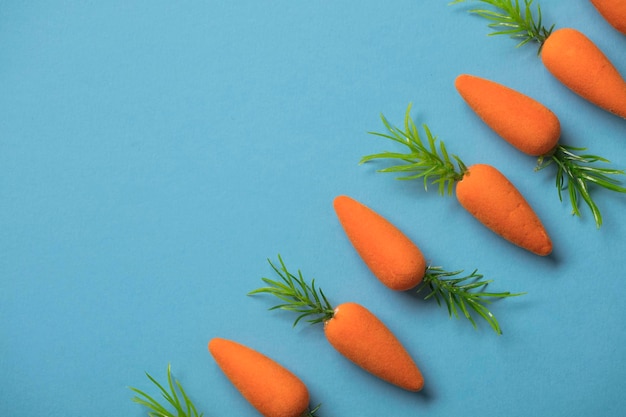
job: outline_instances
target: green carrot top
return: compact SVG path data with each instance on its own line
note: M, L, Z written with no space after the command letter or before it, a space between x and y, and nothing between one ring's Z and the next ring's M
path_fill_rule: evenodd
M446 271L440 267L428 266L422 283L418 288L418 292L427 287L430 291L424 299L434 298L439 306L443 300L447 308L450 317L459 317L459 310L475 329L477 325L472 313L485 320L498 335L502 334L502 330L498 321L494 315L487 307L491 299L495 299L519 296L526 293L496 292L483 291L492 280L482 280L483 276L475 270L468 275L460 276L462 270L450 272Z
M533 12L531 8L533 0L523 0L523 5L521 5L519 0L474 0L493 6L496 10L479 8L471 9L469 12L485 18L491 22L488 26L495 31L489 35L507 35L514 39L519 40L518 47L530 42L537 42L540 46L539 51L545 41L550 35L554 29L554 25L547 28L543 25L541 7L537 4L536 18L533 16ZM465 2L469 0L454 0L450 4L456 4Z
M559 144L552 153L539 158L536 170L540 170L553 164L557 167L556 182L559 199L562 200L562 191L566 190L572 207L572 213L577 216L581 215L579 204L580 198L587 205L593 216L596 225L599 229L603 222L601 214L589 191L589 185L599 186L613 192L626 193L626 188L621 186L621 182L612 176L623 175L624 171L611 168L604 168L593 164L597 162L609 163L607 159L596 155L586 154L579 154L575 152L587 150L586 148L574 147Z
M404 130L391 125L385 117L381 115L382 122L387 129L386 133L369 132L371 134L386 138L408 147L408 153L388 152L383 152L366 156L361 159L360 164L376 159L389 159L402 161L402 164L393 166L379 170L379 172L392 172L410 174L397 179L407 180L423 178L425 190L427 189L429 180L438 186L439 193L443 195L447 191L448 195L452 193L454 184L463 177L467 169L466 165L455 155L450 156L443 142L439 141L439 145L437 148L437 138L433 136L428 126L424 124L423 128L426 135L427 144L424 143L413 120L410 116L411 107L410 103L405 113Z
M307 318L307 322L311 324L322 323L332 318L335 315L334 308L330 303L321 289L316 287L314 278L309 285L304 278L299 269L296 276L288 270L281 256L277 255L280 264L280 268L275 265L268 259L269 264L281 279L275 280L268 278L262 278L262 281L269 285L252 291L247 294L252 295L261 293L265 293L273 295L284 302L270 308L270 310L281 309L299 313L293 324L294 328L302 319Z
M144 406L149 410L148 416L153 417L203 417L203 413L199 414L195 406L183 388L180 382L172 378L171 367L168 363L167 374L167 384L169 391L154 378L150 374L146 373L147 376L152 383L157 386L162 396L170 406L174 408L174 412L169 410L151 396L145 392L136 388L129 388L138 395L131 399L135 402Z

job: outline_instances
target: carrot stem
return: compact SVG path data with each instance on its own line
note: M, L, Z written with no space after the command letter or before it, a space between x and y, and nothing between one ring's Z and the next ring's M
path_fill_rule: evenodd
M317 406L312 409L307 410L305 414L301 417L316 417L315 413L318 411L321 406L321 404L318 404Z
M596 155L584 154L580 155L575 152L587 150L584 148L558 145L552 153L539 158L536 170L540 170L552 164L557 165L556 186L558 191L559 199L563 200L562 191L567 190L572 209L572 213L577 216L581 216L579 202L581 198L592 212L597 228L601 227L603 220L599 208L590 195L589 186L593 184L615 192L626 193L626 188L621 186L618 180L609 176L614 175L624 175L625 171L599 167L592 165L596 162L611 162L606 159Z
M471 9L469 12L491 21L487 26L494 30L490 35L507 35L514 39L520 40L516 47L522 46L530 42L536 42L540 45L539 53L543 44L553 31L554 25L547 28L543 24L542 14L540 5L537 5L536 18L533 14L532 7L533 0L524 0L523 8L519 0L476 0L494 7L498 10L478 9ZM450 4L460 4L468 0L455 0Z
M443 301L446 305L450 317L454 316L458 318L460 310L476 329L477 325L471 311L485 319L497 334L502 334L501 328L496 318L486 306L492 299L511 297L525 294L526 293L494 292L479 291L487 286L493 280L482 280L483 276L475 270L468 275L459 277L463 270L448 272L439 267L428 266L422 284L418 289L418 293L427 286L431 291L424 299L434 298L439 306Z
M144 406L152 411L147 414L151 417L202 417L203 413L198 414L198 411L178 380L173 380L171 372L171 367L168 363L167 374L167 378L169 391L147 372L146 375L152 383L158 387L161 394L170 405L175 409L175 413L171 412L151 396L145 392L136 388L130 387L131 390L137 394L132 400L137 403ZM182 404L177 391L179 392L183 400Z
M280 268L275 265L268 259L269 264L280 277L280 281L267 278L261 278L269 286L253 290L247 294L250 295L265 293L272 295L285 302L274 306L269 310L281 309L299 313L293 325L295 327L303 318L312 317L307 320L310 324L322 323L330 319L334 316L334 309L326 297L321 289L316 288L314 278L309 285L305 280L300 270L298 270L297 276L288 271L280 255L278 255Z
M461 179L467 169L466 165L455 155L449 156L444 143L440 141L437 148L437 138L433 136L426 124L422 125L428 142L425 144L420 136L417 127L410 116L411 104L409 104L405 114L404 130L391 125L384 115L381 115L382 122L387 129L387 133L368 132L371 134L392 140L408 147L409 153L383 152L366 156L361 159L360 164L376 159L396 159L405 163L378 170L381 172L398 172L408 174L397 179L408 180L422 178L426 190L430 179L433 184L438 185L439 192L442 196L446 192L452 194L454 183Z

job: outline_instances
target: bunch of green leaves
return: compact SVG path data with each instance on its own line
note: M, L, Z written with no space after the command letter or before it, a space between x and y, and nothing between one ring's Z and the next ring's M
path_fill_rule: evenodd
M130 387L131 390L137 394L132 400L135 402L144 406L151 410L148 414L151 417L202 417L204 413L198 414L197 409L188 396L179 381L172 378L171 367L168 363L167 374L168 385L169 391L154 378L150 374L146 373L150 381L157 386L161 394L168 404L173 407L174 411L170 411L147 393L136 388Z
M539 43L540 48L553 31L554 25L547 28L543 25L541 7L537 3L536 14L536 18L533 14L532 8L533 0L523 0L523 5L517 0L475 0L489 5L494 7L496 10L480 8L472 9L469 12L486 19L491 22L488 26L494 30L490 35L506 35L519 41L518 47L526 44L532 41ZM455 0L450 3L453 4L463 3L469 0Z
M387 151L366 156L361 159L360 164L376 159L389 159L402 161L404 163L379 170L379 172L391 172L408 174L397 178L403 180L408 180L422 178L424 182L424 186L427 191L429 181L438 186L439 194L452 193L454 183L462 178L467 168L463 162L455 155L450 156L443 142L439 140L439 146L437 146L437 138L433 136L427 125L422 125L426 136L426 144L421 138L416 125L410 116L411 104L408 105L404 121L404 130L391 125L384 115L381 115L382 122L387 129L387 133L368 132L371 134L392 140L407 147L408 153L391 152Z
M248 295L264 293L272 295L284 302L271 307L270 310L280 309L299 313L293 324L294 328L302 319L307 318L307 322L311 324L322 323L330 319L334 316L334 309L324 294L323 291L315 286L314 278L309 285L304 278L300 270L298 270L297 275L292 274L287 268L280 255L278 256L280 267L275 266L268 258L269 263L273 269L279 276L281 280L275 280L268 278L261 278L269 286L250 291Z
M620 182L611 176L624 174L624 170L619 170L594 166L593 164L597 162L610 163L607 159L596 155L586 154L578 155L574 152L585 151L585 148L558 145L553 153L539 158L536 170L540 170L554 163L557 167L556 184L559 198L562 202L562 191L567 190L573 214L577 216L581 216L579 205L580 198L584 201L591 211L597 227L600 228L602 224L602 217L598 207L591 197L588 185L593 184L615 192L626 193L626 188L620 186Z
M475 270L468 275L459 277L463 272L462 270L450 272L445 271L440 267L429 266L421 284L417 291L421 292L425 287L431 291L424 299L434 298L438 305L445 303L450 317L459 317L459 311L471 322L473 326L477 327L473 314L486 320L493 330L498 334L502 334L501 328L496 318L487 307L491 299L505 298L522 295L524 293L496 292L487 292L482 290L493 280L482 280L483 276Z

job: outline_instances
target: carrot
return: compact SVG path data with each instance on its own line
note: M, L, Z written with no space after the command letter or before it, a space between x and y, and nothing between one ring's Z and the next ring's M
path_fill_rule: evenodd
M289 370L265 355L242 344L222 338L212 338L208 345L208 349L218 365L226 376L249 403L265 417L296 417L309 416L312 414L308 411L309 401L309 393L307 388L301 380Z
M379 172L399 172L409 174L399 179L423 179L426 190L429 180L438 185L440 194L451 194L455 186L457 199L461 205L478 220L494 232L512 243L540 256L549 255L552 250L552 242L540 220L527 201L508 179L495 168L484 165L475 165L469 168L455 155L450 157L444 144L440 142L437 150L436 139L425 124L424 128L428 141L428 145L424 144L410 115L410 104L406 111L404 131L393 126L381 115L382 120L389 133L372 133L399 143L409 148L409 153L384 152L363 157L361 163L377 159L398 159L403 163L383 169ZM457 162L458 170L454 165L453 160Z
M429 287L430 292L424 299L435 298L440 305L442 299L448 308L449 315L458 317L458 310L476 327L475 321L469 312L473 312L487 321L496 333L501 334L501 329L495 317L486 306L487 298L502 298L519 295L508 292L493 293L474 290L487 286L491 281L481 281L482 276L475 270L465 277L457 277L462 271L449 272L440 267L427 266L421 251L407 236L394 225L375 211L350 197L344 195L334 198L334 207L340 222L346 234L360 256L373 273L384 285L393 290L400 291L411 289L419 285L417 292Z
M455 79L455 86L460 95L482 120L504 139L519 150L529 155L538 156L546 154L555 148L559 140L561 133L560 122L556 115L548 108L536 100L515 90L492 81L482 78L466 74L462 74Z
M626 3L622 0L591 0L591 2L608 23L621 33L626 35Z
M392 224L370 208L346 196L339 196L334 199L334 208L345 231L356 250L376 277L389 288L400 291L411 289L421 283L426 270L426 263L422 252L408 237Z
M325 336L330 344L341 354L356 365L385 381L409 391L418 391L422 389L424 382L421 372L406 349L391 331L372 313L361 305L349 302L333 307L328 301L322 290L315 287L314 279L309 285L298 270L298 277L288 271L281 257L279 255L280 269L270 261L268 262L282 280L262 279L268 286L252 291L249 295L263 293L272 294L284 302L271 308L299 312L293 326L305 317L310 324L323 323Z
M577 94L591 102L621 117L626 119L626 81L599 48L588 38L582 33L574 29L564 28L553 32L544 42L541 55L542 60L546 68L561 82Z
M390 383L410 391L418 391L422 389L424 382L422 374L405 348L390 330L372 313L364 307L356 303L348 302L336 306L332 317L324 322L324 330L327 340L335 349L355 364L384 380Z
M539 219L520 193L507 178L491 165L477 164L469 168L464 177L457 185L456 194L458 200L462 206L486 226L500 234L507 240L512 241L538 255L548 255L552 250L552 244Z
M593 184L615 192L626 193L626 189L611 175L623 175L624 171L594 166L595 162L610 162L606 159L595 155L580 155L575 153L586 149L559 144L560 134L560 123L556 115L541 103L511 88L483 78L462 74L456 78L455 85L460 94L481 119L505 140L524 153L534 156L539 156L537 170L542 169L551 164L557 165L556 180L558 195L562 201L561 189L567 188L574 215L581 215L577 202L582 199L592 212L597 227L602 226L602 216L589 191L589 185Z
M533 16L531 9L532 0L524 0L525 7L521 7L518 0L476 0L493 6L498 10L484 9L474 9L469 11L490 20L489 26L495 30L494 35L503 34L519 40L521 45L532 41L538 43L543 64L553 76L571 90L588 101L622 118L626 118L626 82L608 58L592 41L579 31L571 28L564 28L554 31L554 24L548 28L542 25L541 8L537 6L537 17ZM454 5L468 0L455 0Z

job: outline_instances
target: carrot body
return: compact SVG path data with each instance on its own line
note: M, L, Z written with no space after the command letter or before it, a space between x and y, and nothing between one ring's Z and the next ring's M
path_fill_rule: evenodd
M591 2L608 23L610 24L621 33L626 35L626 2L623 0L591 0Z
M544 43L541 54L542 61L549 72L570 89L582 97L594 104L621 117L626 118L626 82L614 66L598 47L582 33L574 29L564 28L553 32Z
M463 178L456 184L456 195L459 202L463 207L482 223L496 233L513 243L538 255L544 256L550 254L552 250L552 242L539 218L521 194L505 176L492 166L480 164L469 167Z
M291 372L270 358L246 346L230 340L219 338L214 338L208 343L208 348L218 365L227 377L246 399L265 417L302 417L309 405L309 392L303 382Z
M337 196L333 203L338 218L346 234L359 255L377 278L388 288L401 291L410 289L418 285L422 281L426 268L426 263L423 255L419 248L402 232L395 226L376 212L359 202L347 196Z
M556 115L544 105L532 98L508 87L486 79L466 74L462 74L455 79L455 86L459 93L476 114L491 128L504 139L519 150L529 155L538 156L546 154L555 148L558 142L561 134L560 122Z
M409 354L403 346L390 330L372 313L361 305L354 303L343 303L335 308L334 317L325 322L324 329L328 342L340 353L357 365L376 376L390 383L410 391L418 391L422 389L424 382L422 374Z

